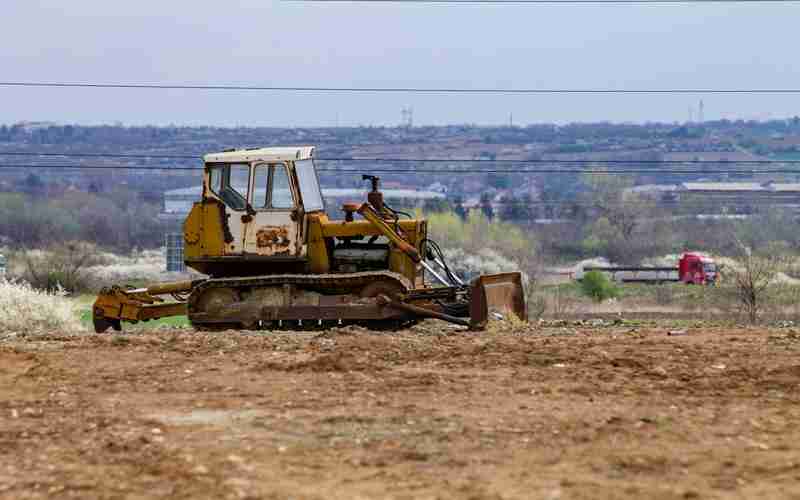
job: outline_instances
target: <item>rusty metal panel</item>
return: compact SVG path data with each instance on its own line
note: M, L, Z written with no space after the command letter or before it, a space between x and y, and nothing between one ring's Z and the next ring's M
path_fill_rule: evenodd
M257 228L256 233L256 254L269 256L276 255L290 254L292 241L291 234L295 233L294 228L289 225L281 226L262 226Z
M140 310L138 316L138 320L145 320L156 319L166 317L183 315L187 314L187 307L186 303L180 302L173 302L167 303L143 306Z

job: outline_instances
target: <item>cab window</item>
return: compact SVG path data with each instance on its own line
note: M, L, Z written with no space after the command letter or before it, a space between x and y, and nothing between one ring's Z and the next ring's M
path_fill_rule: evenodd
M313 161L312 159L296 161L295 165L298 181L300 193L302 198L305 212L310 212L324 209L324 204L320 189L317 174Z
M267 190L269 170L268 165L263 164L255 167L254 174L254 178L253 199L252 206L256 209L268 208L268 203Z
M240 211L246 209L249 183L249 176L250 168L248 164L230 164L215 166L209 168L209 182L211 190L220 197L226 205L235 210Z
M209 170L209 187L214 193L219 194L221 187L222 175L223 167L214 167Z
M272 176L271 207L277 209L286 209L293 208L294 204L293 198L291 193L289 179L287 171L285 167L281 165L272 166L273 172Z

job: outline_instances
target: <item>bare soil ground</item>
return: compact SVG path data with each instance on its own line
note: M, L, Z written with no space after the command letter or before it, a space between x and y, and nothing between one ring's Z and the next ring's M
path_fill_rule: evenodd
M118 499L171 498L292 499L394 498L398 499L625 498L800 498L800 334L793 330L698 328L673 336L664 327L525 327L502 325L482 334L463 332L435 321L405 331L381 334L350 327L321 333L195 333L189 330L139 332L128 335L51 336L0 343L0 499L57 498Z

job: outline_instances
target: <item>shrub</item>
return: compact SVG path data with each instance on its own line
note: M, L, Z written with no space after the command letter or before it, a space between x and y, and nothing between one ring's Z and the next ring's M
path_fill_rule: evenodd
M526 298L527 311L529 320L538 319L543 317L547 309L547 300L545 295L541 293L529 293Z
M81 242L70 242L56 245L47 250L34 250L25 252L23 256L24 264L24 269L21 277L37 289L53 292L60 290L71 293L78 293L86 291L89 287L89 282L84 268L100 261L97 255L97 250L95 246L89 243Z
M567 285L557 285L551 288L550 297L548 307L553 317L560 319L574 311L577 305L577 297L574 296L571 283Z
M584 274L581 286L582 292L587 296L598 302L617 297L619 294L619 289L614 283L610 281L606 275L598 271L591 271Z
M770 307L770 300L775 298L772 289L778 280L779 271L786 259L779 253L766 251L761 254L757 254L737 240L739 253L738 266L725 266L722 270L722 279L731 284L740 305L745 313L750 323L756 323L761 312L766 308Z
M478 211L472 210L468 216L467 220L463 221L453 213L429 214L425 216L429 219L430 237L435 240L444 248L461 248L470 253L475 253L482 249L489 248L497 251L506 256L521 260L536 254L537 246L533 238L521 228L513 224L490 220Z
M92 241L100 245L126 251L136 246L153 246L163 241L164 223L158 217L160 207L156 204L143 202L122 186L112 192L101 195L71 191L42 198L35 196L16 193L0 193L0 240L15 248L30 247L45 247L53 243L75 240Z
M50 292L35 290L28 283L0 280L0 335L7 335L11 333L39 333L48 331L69 332L75 332L83 330L78 318L75 304L64 296L65 292L61 290Z
M474 252L466 252L460 248L453 249L444 249L444 255L448 264L452 271L466 280L470 280L480 275L522 271L517 263L504 257L494 250L489 248L484 248ZM527 273L523 272L523 281L527 283L528 280Z
M665 284L655 285L654 293L654 297L657 304L661 306L665 306L670 305L674 302L674 289L671 285Z
M530 234L518 226L506 222L491 221L479 212L473 210L465 221L451 213L430 214L428 218L430 225L430 237L441 245L444 250L447 262L456 273L468 279L478 275L506 272L521 271L526 287L535 283L541 263L536 243Z

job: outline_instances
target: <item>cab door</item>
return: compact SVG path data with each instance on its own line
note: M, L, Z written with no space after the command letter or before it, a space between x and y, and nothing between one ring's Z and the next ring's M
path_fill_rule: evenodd
M208 188L225 206L222 218L222 222L225 234L224 253L230 255L245 253L246 234L249 208L248 200L250 185L250 165L245 163L220 163L207 165L208 177Z
M265 256L281 256L297 258L303 257L304 247L301 240L301 227L300 208L297 201L296 190L286 165L282 163L262 163L254 165L251 197L252 217L245 232L245 249L247 253Z

